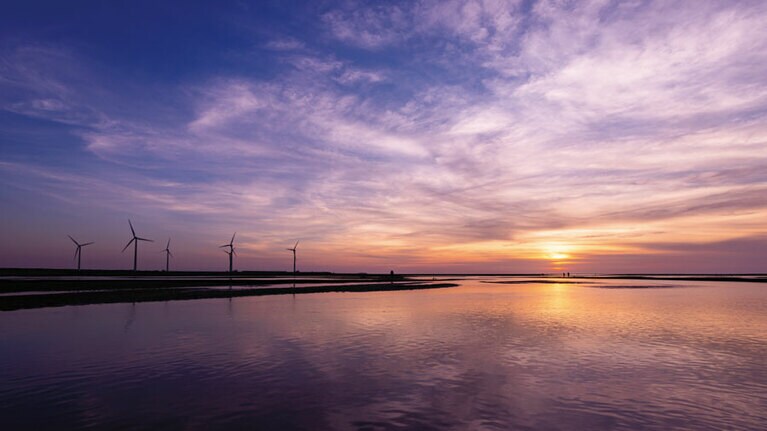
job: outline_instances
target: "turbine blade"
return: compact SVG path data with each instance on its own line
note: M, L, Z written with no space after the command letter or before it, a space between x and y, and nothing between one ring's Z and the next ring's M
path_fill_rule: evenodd
M166 245L166 249L169 248L170 242L170 238L169 238Z
M232 246L230 244L227 244L219 246L219 248L230 247Z
M131 219L128 219L130 228L134 237L136 236L135 231L130 220Z
M75 253L74 254L73 260L77 259L78 253L80 252L80 248L79 245L76 249Z
M169 249L168 251L168 256L169 254L172 258L173 256L173 255L170 251Z
M124 252L131 244L132 243L137 239L135 237L131 239L122 250L121 252Z
M89 243L80 244L80 246L85 246L90 245L96 243L94 242L87 242Z
M294 246L294 249L297 248L298 245L300 240L296 242Z
M231 242L230 240L230 244L233 244L234 238L235 240L236 233L237 232L235 232L232 237Z
M149 239L142 238L140 237L136 237L137 240L152 242L154 242L153 240Z
M77 245L79 246L80 244L69 235L67 235L72 241L73 242Z

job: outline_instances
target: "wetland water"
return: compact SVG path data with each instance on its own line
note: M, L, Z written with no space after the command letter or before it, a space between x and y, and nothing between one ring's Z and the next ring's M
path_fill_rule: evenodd
M0 415L4 429L242 429L763 429L767 419L767 283L672 280L560 280L586 283L489 283L522 278L465 277L458 287L428 290L310 294L58 307L0 312Z

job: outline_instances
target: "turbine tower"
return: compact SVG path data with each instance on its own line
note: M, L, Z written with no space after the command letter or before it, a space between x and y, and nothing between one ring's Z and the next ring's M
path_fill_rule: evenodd
M234 237L235 239L236 232L235 232L232 237L230 241L230 243L220 246L220 248L229 248L229 250L223 250L228 254L229 258L229 272L232 272L233 268L233 255L236 255L235 249L233 245Z
M222 250L229 256L229 271L231 274L232 270L232 262L233 260L232 255L237 253L233 251L235 250L230 251L226 250Z
M76 246L75 256L73 257L77 259L77 270L81 270L81 259L82 247L89 245L94 244L94 242L90 242L82 244L78 243L74 238L68 235L67 235L70 239Z
M293 255L293 272L295 275L296 271L296 252L297 246L299 243L299 241L297 241L294 246L293 248L288 248L285 250L292 251Z
M132 238L123 249L122 252L124 252L133 242L134 246L134 256L133 271L137 271L137 252L138 242L141 241L153 242L153 240L142 238L137 236L129 218L129 224L132 234Z
M169 257L172 257L172 254L169 249L170 239L169 237L167 244L166 245L166 249L165 249L160 252L165 252L166 254L166 267L165 269L167 273L169 270Z

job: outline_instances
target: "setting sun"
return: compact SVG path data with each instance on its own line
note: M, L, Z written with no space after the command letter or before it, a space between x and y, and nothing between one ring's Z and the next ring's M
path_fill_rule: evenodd
M571 256L572 246L560 244L547 244L542 247L543 249L543 258L554 261L561 261L569 259Z
M552 260L558 260L556 261L568 259L569 257L569 255L564 253L554 252L549 254L549 258Z

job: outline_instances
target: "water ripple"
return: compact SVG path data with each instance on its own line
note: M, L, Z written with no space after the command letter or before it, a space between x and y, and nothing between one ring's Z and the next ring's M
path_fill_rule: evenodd
M767 289L745 283L684 282L696 289L590 289L587 285L482 283L485 279L467 279L462 288L440 291L306 295L300 298L268 297L202 301L74 307L68 312L43 309L0 314L0 412L6 429L77 428L118 429L409 429L760 429L767 419Z

